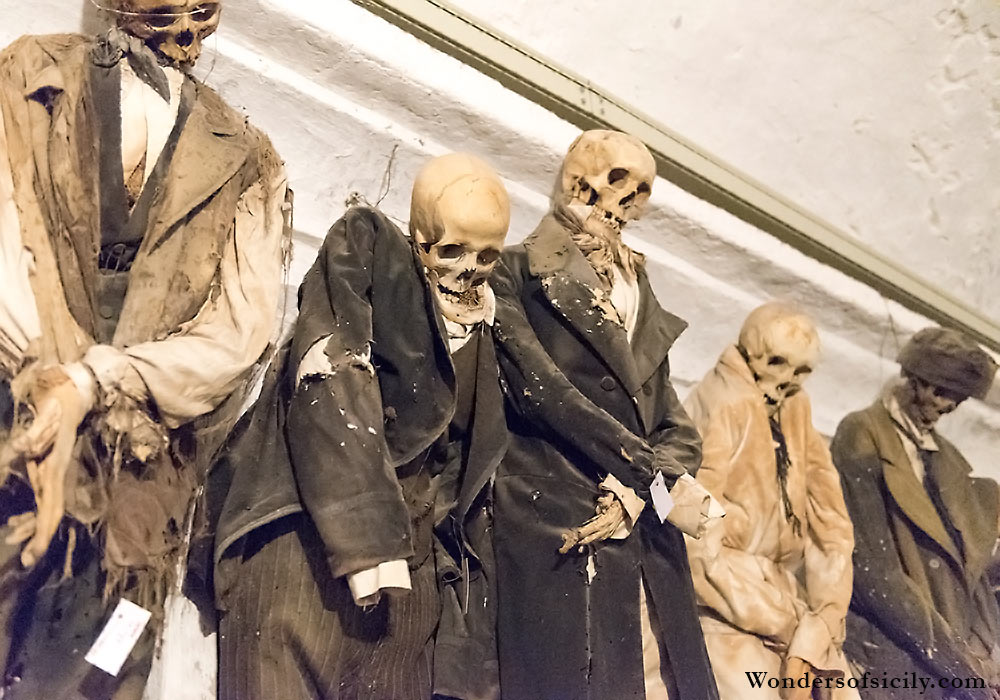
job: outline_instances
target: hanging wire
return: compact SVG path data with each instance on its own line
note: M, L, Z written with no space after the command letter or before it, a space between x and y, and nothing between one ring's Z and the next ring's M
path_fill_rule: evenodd
M89 0L90 4L99 10L118 15L136 17L146 17L153 15L160 17L172 17L177 18L187 16L193 16L205 12L200 6L188 11L171 13L161 12L152 13L148 12L136 12L128 11L102 4L95 0Z

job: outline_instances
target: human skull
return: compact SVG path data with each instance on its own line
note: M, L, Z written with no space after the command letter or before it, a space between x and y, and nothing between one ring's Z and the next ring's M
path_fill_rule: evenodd
M739 336L739 348L763 396L768 413L772 417L777 415L785 401L799 392L806 377L810 374L819 354L819 339L814 325L808 316L791 306L778 302L770 302L759 307L750 313L744 323Z
M638 218L650 196L656 173L655 161L643 143L631 135L610 130L590 130L582 133L570 147L564 160L561 178L561 194L565 205L582 210L584 224L598 224L616 233L629 221Z
M469 325L483 320L486 312L486 288L488 278L500 257L510 218L509 198L505 188L497 174L484 162L468 154L456 153L434 158L421 170L414 183L411 201L410 232L418 246L418 251L443 314L448 320Z
M910 372L903 370L902 374L904 381L897 394L901 409L911 418L918 428L926 432L931 430L941 417L954 411L968 396L960 392L935 385Z
M203 40L216 31L220 18L222 6L221 0L206 2L202 0L118 0L118 24L125 32L142 40L159 56L171 64L180 67L192 67L200 55Z

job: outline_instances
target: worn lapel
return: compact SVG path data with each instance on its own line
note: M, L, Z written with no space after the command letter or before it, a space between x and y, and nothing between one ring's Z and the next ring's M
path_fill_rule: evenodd
M176 225L221 188L241 167L251 150L242 134L244 125L237 119L237 115L206 87L196 83L194 103L185 125L181 132L163 184L163 191L152 206L149 231L143 242L143 249L154 250L176 229Z
M662 308L655 296L645 270L640 270L638 277L640 300L639 313L631 344L632 353L634 357L639 386L644 385L664 362L670 348L687 326L685 321ZM638 392L636 398L640 417L646 430L651 432L654 427L656 409L654 397L643 392Z
M463 522L477 496L493 475L507 448L508 434L499 383L498 367L492 335L486 328L480 331L477 367L475 395L468 457L456 508L456 515L459 522Z
M616 376L631 396L635 396L642 387L625 330L620 324L607 318L597 302L596 295L603 293L601 285L593 269L571 240L567 232L551 214L545 217L534 232L524 242L531 273L540 279L542 289L551 306L566 319Z
M963 470L964 462L953 447L935 433L940 449L933 457L933 471L939 487L941 498L956 529L961 533L965 555L965 573L970 584L978 579L987 565L996 539L996 518L983 518L980 505L971 489L972 484L969 471Z
M903 445L902 441L888 412L879 401L875 407L881 442L883 447L880 451L883 462L883 473L886 484L893 498L912 523L923 531L951 556L960 569L964 568L963 560L940 518L934 505L921 482L917 479Z

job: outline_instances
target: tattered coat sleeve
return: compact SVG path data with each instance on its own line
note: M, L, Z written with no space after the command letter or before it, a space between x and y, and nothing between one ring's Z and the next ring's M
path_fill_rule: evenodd
M831 449L842 481L846 503L856 522L854 560L854 606L866 617L875 622L884 634L928 668L943 677L974 677L981 674L970 662L975 656L956 636L947 621L938 613L905 571L895 546L881 481L882 461L864 413L847 416L838 428Z
M121 392L138 400L152 399L167 426L174 428L214 409L239 386L246 372L261 356L275 332L278 302L283 290L282 279L284 264L284 220L282 208L285 202L286 182L283 167L272 178L252 184L241 196L234 218L233 232L226 244L220 265L217 294L213 293L193 319L165 339L137 344L121 350L105 345L95 345L88 350L83 359L106 394Z
M358 208L349 210L329 231L315 263L304 278L299 294L299 315L288 363L297 384L289 404L286 434L300 496L324 543L326 558L334 576L346 576L410 557L413 553L410 517L386 442L384 431L385 417L379 381L372 364L371 345L373 338L372 292L378 222L373 211ZM318 342L323 349L322 358L315 353Z
M649 487L659 466L653 448L644 440L630 432L609 414L586 398L562 373L555 365L536 336L520 302L520 283L502 261L491 279L497 302L495 333L499 341L498 356L507 390L507 395L521 413L573 444L593 462L644 499L649 498ZM665 476L677 478L670 463L665 470ZM530 388L540 384L545 388L543 397Z
M769 556L758 555L739 546L754 519L761 516L729 497L727 482L735 470L752 468L752 458L746 451L751 406L746 403L735 402L712 406L711 412L697 421L702 433L702 465L696 478L725 508L727 515L699 540L687 540L695 589L702 602L733 626L759 636L768 637L784 645L788 644L795 631L803 605L788 587L787 576Z

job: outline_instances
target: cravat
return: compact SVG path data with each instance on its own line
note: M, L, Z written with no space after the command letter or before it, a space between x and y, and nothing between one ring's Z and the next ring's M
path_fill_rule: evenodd
M801 536L801 522L795 514L788 493L787 484L788 474L791 464L786 441L776 416L769 419L772 437L774 444L778 480L781 492L784 516L791 523L795 534Z

